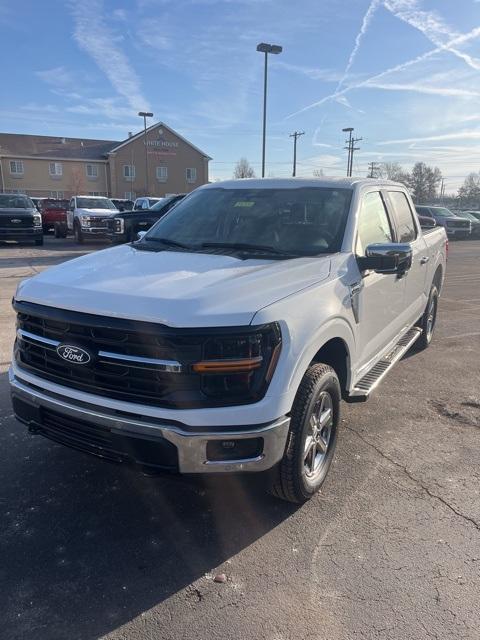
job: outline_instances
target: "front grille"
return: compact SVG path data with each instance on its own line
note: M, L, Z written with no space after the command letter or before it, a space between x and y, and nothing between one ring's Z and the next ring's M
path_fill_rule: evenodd
M22 225L14 226L13 225L9 227L0 227L0 234L10 234L30 236L37 230L30 225L29 227L21 226Z
M152 467L172 471L178 470L178 457L176 447L171 443L161 438L153 440L144 440L112 433L107 428L92 424L84 420L64 415L42 407L41 412L41 424L36 425L35 431L51 440L77 450L97 456L112 462L133 463L148 467Z
M91 218L91 227L98 229L107 229L109 225L109 217L94 217L96 218Z
M265 376L269 361L266 359L262 369L258 369L256 377L249 377L242 373L225 376L205 376L193 371L192 365L206 358L217 358L211 355L210 350L217 347L215 340L225 337L228 350L228 338L241 330L248 346L250 334L253 341L261 339L267 348L273 338L271 326L229 327L206 329L173 329L159 324L113 318L63 310L30 303L14 301L14 306L17 312L17 339L15 345L15 360L20 368L48 381L99 396L142 404L175 409L188 409L246 404L258 401L265 394L267 386ZM57 350L68 358L67 347L73 347L74 353L84 352L80 359L82 365L61 358Z
M449 227L460 228L468 229L470 226L470 222L465 220L450 220L449 219L448 224Z
M26 228L33 228L33 216L25 216L17 215L2 215L0 218L0 227L5 229L12 230L16 230ZM15 220L18 222L13 222Z

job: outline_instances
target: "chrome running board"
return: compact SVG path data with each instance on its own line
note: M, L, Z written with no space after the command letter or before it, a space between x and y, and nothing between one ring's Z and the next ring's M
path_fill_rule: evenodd
M359 402L367 400L372 391L376 388L390 370L402 357L405 354L421 335L422 329L418 327L412 327L409 331L405 333L389 352L386 354L377 362L373 366L355 385L352 391L347 398L347 401L354 402Z

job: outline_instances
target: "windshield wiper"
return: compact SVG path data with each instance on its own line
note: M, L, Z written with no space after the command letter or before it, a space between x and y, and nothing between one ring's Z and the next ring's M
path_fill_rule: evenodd
M200 245L201 248L220 248L231 249L237 251L254 251L262 253L267 253L285 256L297 256L298 254L286 251L267 245L261 245L245 243L211 242L205 242Z
M156 242L161 243L167 246L179 248L186 250L191 250L194 248L190 246L177 241L166 238L149 237L144 240L147 242Z

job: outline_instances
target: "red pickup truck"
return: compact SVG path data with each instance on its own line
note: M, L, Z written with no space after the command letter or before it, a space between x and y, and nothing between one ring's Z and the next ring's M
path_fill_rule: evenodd
M37 207L42 216L42 220L43 232L46 233L50 230L54 230L55 226L55 223L66 223L67 217L68 200L48 198L43 198L38 200Z

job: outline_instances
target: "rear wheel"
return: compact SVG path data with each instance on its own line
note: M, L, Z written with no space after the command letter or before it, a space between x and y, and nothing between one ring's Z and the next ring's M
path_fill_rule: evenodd
M438 306L438 301L439 297L438 290L436 285L432 285L428 301L423 315L418 324L418 326L422 328L422 333L416 342L415 347L419 350L426 349L430 344L432 340L435 328Z
M77 221L74 225L74 233L75 241L78 243L83 243L84 241L84 237L79 224Z
M295 503L303 503L312 497L321 487L326 477L332 461L336 444L340 410L341 391L339 381L335 371L329 365L317 364L309 368L301 383L292 408L290 428L284 457L279 464L271 483L270 491L274 496Z

